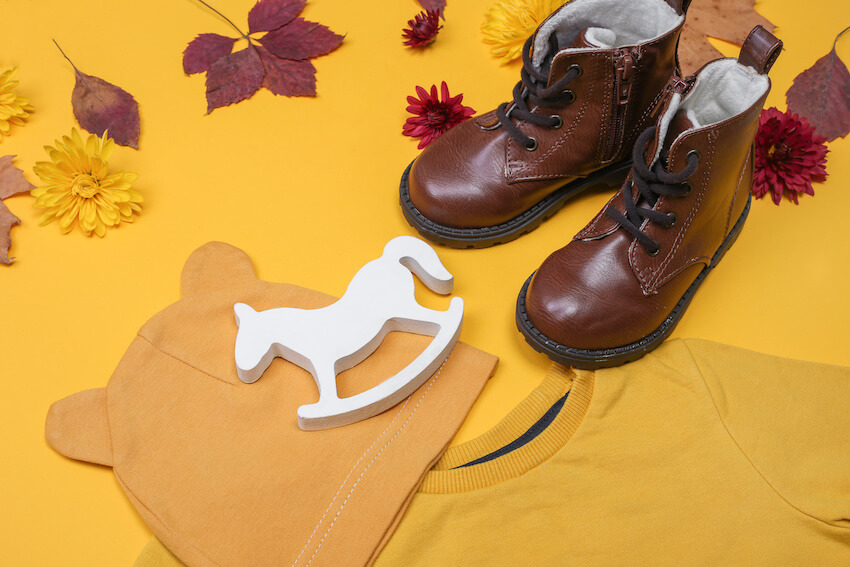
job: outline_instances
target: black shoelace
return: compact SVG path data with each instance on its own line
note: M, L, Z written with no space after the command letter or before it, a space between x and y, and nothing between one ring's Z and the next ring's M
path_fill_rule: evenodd
M547 88L549 68L538 70L531 60L532 35L525 43L523 49L523 66L520 80L513 89L513 101L502 103L496 111L499 122L514 139L530 151L537 149L537 140L525 134L511 121L511 117L537 125L552 128L559 128L564 123L559 115L542 115L531 111L529 105L540 107L559 104L567 104L575 100L575 93L564 88L583 72L578 65L572 65L564 76ZM557 39L553 33L549 39L549 48L553 59L558 50Z
M674 212L666 213L652 209L660 196L684 196L690 193L691 185L687 180L696 170L699 160L699 154L695 150L687 154L687 164L681 171L674 173L667 172L659 159L651 168L646 165L645 156L646 147L655 134L657 127L653 126L642 133L636 142L633 151L633 163L631 184L639 189L633 199L629 186L624 192L625 215L612 206L607 209L607 215L634 236L652 257L660 252L660 244L644 233L640 228L644 220L670 227L676 223L677 218ZM641 199L649 206L639 206Z

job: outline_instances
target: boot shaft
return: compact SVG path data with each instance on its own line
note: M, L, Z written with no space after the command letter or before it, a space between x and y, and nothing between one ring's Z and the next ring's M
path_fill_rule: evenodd
M759 118L771 86L767 73L781 50L781 41L759 26L753 30L743 45L739 57L718 60L708 63L694 75L678 83L669 96L658 122L654 151L646 160L665 160L667 172L682 171L688 164L688 156L697 155L700 164L688 181L691 193L683 197L660 197L654 208L676 215L678 226L668 227L650 223L645 228L646 234L661 244L662 253L656 256L632 252L631 259L635 273L647 293L652 293L696 258L702 258L719 247L746 206L752 185L754 161L754 140Z
M638 135L655 121L651 114L663 98L665 85L673 78L680 76L676 53L688 3L677 0L647 0L626 2L615 0L574 0L555 11L541 24L533 37L531 58L535 65L542 66L550 59L548 88L557 83L574 67L581 69L582 75L567 87L575 94L575 101L569 105L539 106L541 112L550 110L561 114L567 125L579 118L571 137L588 150L581 158L588 170L627 158ZM542 146L546 146L547 138L559 136L531 127ZM554 55L550 53L553 35L558 38L557 45L567 45Z

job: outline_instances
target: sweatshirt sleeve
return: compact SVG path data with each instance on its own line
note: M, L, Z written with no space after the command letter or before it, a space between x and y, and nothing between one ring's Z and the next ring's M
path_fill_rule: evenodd
M850 528L850 368L779 358L707 341L687 340L687 345L712 397L719 415L730 435L759 473L787 503L803 513L839 528Z

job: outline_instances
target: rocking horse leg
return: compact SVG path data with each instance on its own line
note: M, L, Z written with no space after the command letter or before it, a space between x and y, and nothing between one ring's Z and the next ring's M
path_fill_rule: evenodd
M460 334L463 312L463 299L454 296L447 311L435 311L419 306L403 308L403 313L398 313L392 318L398 323L397 330L432 336L433 340L407 367L368 390L343 399L336 398L326 404L324 391L318 404L298 407L298 426L304 430L315 430L346 425L377 414L388 409L410 395L436 372L449 355Z
M316 375L314 376L319 390L320 397L317 405L323 406L333 402L339 399L336 378L335 361L330 364L324 364L316 368Z
M319 400L315 403L298 407L297 411L300 428L306 430L323 428L314 425L323 422L323 417L334 414L340 401L337 388L335 363L323 364L316 367L314 376L319 392ZM311 427L307 424L315 424Z

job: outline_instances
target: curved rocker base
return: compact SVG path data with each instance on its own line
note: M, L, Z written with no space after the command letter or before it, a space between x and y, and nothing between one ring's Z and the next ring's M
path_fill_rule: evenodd
M432 336L434 340L406 367L396 374L368 390L346 398L326 397L313 404L300 406L297 411L299 427L303 430L313 431L347 425L378 414L392 407L410 395L431 377L442 365L448 357L457 341L461 330L464 306L462 298L454 297L436 325L425 326L422 321L414 321L406 319L392 319L385 327L380 339L393 331L403 331Z

